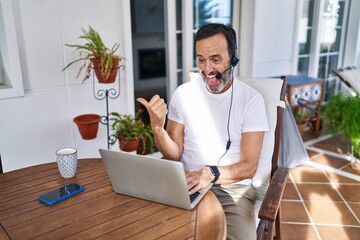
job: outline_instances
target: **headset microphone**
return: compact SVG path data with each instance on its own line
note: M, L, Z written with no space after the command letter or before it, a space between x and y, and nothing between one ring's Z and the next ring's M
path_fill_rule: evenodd
M215 78L219 80L223 78L222 77L223 73L227 71L231 68L234 67L238 64L239 60L239 58L234 54L231 58L231 62L230 67L225 70L221 73L217 73L215 76Z
M222 74L227 71L231 68L232 68L232 65L230 65L230 67L225 70L221 73L220 72L215 75L215 78L219 80L222 79Z

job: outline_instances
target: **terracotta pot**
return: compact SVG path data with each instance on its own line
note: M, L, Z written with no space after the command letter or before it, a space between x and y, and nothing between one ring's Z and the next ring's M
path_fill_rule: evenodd
M74 118L74 121L77 125L82 138L85 140L88 140L96 138L98 130L98 123L100 122L101 116L100 116L96 114L83 114L85 115L80 115Z
M120 61L120 58L118 58L114 59L113 66L108 77L105 80L101 73L100 64L100 59L97 59L93 58L90 60L94 63L93 64L95 70L95 74L99 82L100 83L104 83L106 84L115 82L117 74Z
M139 138L136 138L132 139L126 143L124 139L117 139L119 140L119 144L120 150L128 152L131 152L137 150L138 146L140 141Z
M297 125L300 135L304 135L303 134L307 125L307 123L302 123L304 124L299 124Z

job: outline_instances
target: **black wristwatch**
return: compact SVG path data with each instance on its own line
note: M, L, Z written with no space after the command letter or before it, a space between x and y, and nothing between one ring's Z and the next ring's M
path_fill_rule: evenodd
M214 183L218 180L218 179L220 175L220 173L217 167L218 166L209 166L212 174L214 177L213 181L211 182Z

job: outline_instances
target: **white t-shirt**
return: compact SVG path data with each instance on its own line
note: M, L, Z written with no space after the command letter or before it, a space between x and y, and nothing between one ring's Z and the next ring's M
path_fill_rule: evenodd
M256 90L237 79L234 80L233 87L233 100L231 109L229 127L231 143L231 147L223 158L218 162L221 156L225 153L228 136L227 126L231 99L231 88L220 94L213 94L208 91L201 77L199 77L178 87L172 96L169 107L169 111L168 118L173 121L184 124L184 146L181 160L184 164L186 170L195 169L208 165L228 165L240 161L240 147L241 135L243 132L264 131L268 131L268 125L264 102L263 98ZM242 181L241 184L249 184L251 181Z

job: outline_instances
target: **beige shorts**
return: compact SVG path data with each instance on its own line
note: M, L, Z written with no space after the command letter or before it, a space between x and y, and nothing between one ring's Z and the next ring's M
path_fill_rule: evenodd
M256 198L255 192L250 186L237 184L238 185L230 184L226 184L222 185L216 184L210 190L216 195L224 210L226 218L227 224L227 239L242 240L249 240L256 239L256 224L254 212L254 206Z

